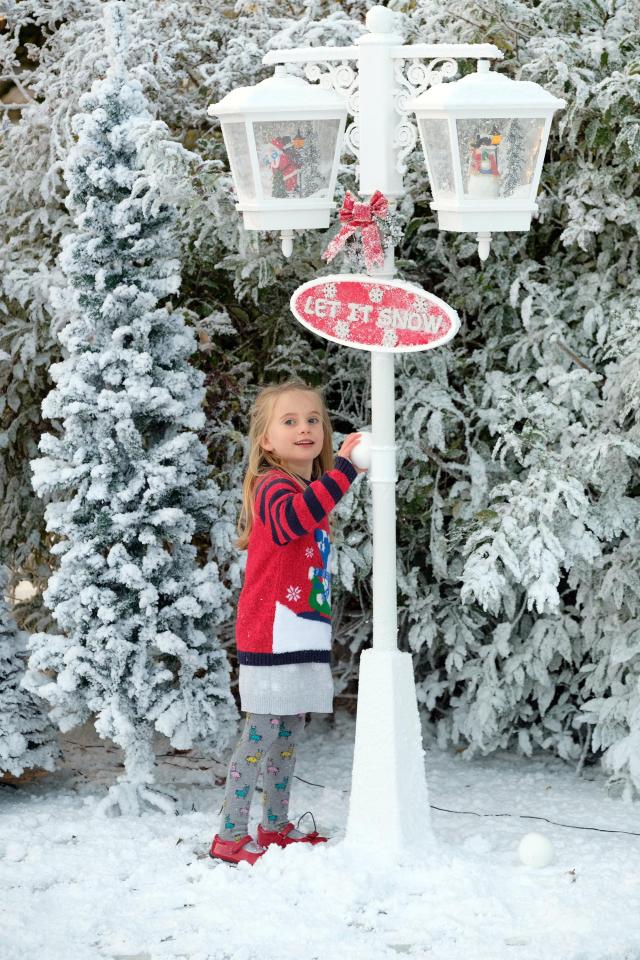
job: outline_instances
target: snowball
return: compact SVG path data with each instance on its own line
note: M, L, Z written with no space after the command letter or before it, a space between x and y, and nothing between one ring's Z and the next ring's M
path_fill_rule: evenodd
M371 447L372 439L370 434L362 431L360 439L356 445L352 449L350 458L355 466L361 469L369 469L371 461Z
M554 852L553 847L549 839L541 834L532 832L523 836L518 847L518 854L522 863L528 866L539 868L544 867L550 864L554 857Z

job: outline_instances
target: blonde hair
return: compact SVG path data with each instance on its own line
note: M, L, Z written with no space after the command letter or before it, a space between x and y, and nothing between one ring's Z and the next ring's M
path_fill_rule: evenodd
M314 459L312 467L311 480L316 480L326 471L333 468L334 460L331 424L321 391L297 379L292 379L283 383L271 385L262 388L256 397L250 412L248 463L242 490L242 504L237 527L238 535L235 546L242 551L247 548L254 518L254 499L255 489L259 479L272 469L277 469L286 473L305 490L304 484L285 467L276 453L264 450L260 444L269 428L277 399L285 393L297 390L313 393L317 396L322 417L324 436L322 449ZM329 534L332 540L331 525Z

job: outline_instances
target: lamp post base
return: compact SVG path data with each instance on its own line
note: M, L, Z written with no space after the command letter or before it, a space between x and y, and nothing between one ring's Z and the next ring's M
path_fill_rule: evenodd
M423 857L434 853L436 844L430 827L430 814L420 722L418 713L412 659L410 653L372 649L363 650L360 660L355 750L349 811L344 845L356 848L367 848L382 855L407 854Z

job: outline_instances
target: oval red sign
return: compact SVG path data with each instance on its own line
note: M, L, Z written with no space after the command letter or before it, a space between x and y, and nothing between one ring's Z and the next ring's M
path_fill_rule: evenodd
M383 280L373 276L344 274L325 276L306 283L297 289L291 298L290 307L295 317L305 326L327 339L348 346L372 351L403 352L430 349L451 339L460 327L457 313L442 300L413 284L398 280Z

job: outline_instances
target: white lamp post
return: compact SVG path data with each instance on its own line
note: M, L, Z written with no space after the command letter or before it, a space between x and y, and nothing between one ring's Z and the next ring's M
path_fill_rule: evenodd
M253 147L251 124L282 121L287 114L274 113L275 101L255 112L261 88L288 81L282 72L286 63L305 63L307 78L320 81L319 95L337 89L355 119L344 134L347 147L359 157L360 193L369 197L379 190L392 201L403 194L404 159L418 140L410 112L414 103L426 152L434 200L441 229L480 232L481 256L489 250L486 236L493 230L528 230L553 109L563 105L533 84L521 84L488 72L486 61L503 57L498 48L490 44L402 44L398 15L383 7L372 7L366 15L367 32L351 47L321 47L270 51L262 62L281 66L277 78L230 94L209 112L221 116L233 173L247 229L291 230L319 224L302 222L303 218L325 217L332 198L342 118L334 102L322 116L333 120L336 137L325 157L325 189L312 212L308 198L275 198L258 174L258 139ZM373 646L361 654L355 749L346 844L374 848L379 852L427 855L434 847L411 654L397 650L394 348L391 339L371 350L372 408L371 483L373 507ZM457 72L456 58L472 58L481 62L476 78L441 84ZM394 250L388 249L383 267L368 271L382 282L394 278ZM470 152L479 138L478 176L487 177L485 170L498 169L497 180L476 180ZM231 120L245 130L235 141L224 128ZM354 316L369 316L374 307L349 304ZM334 332L339 340L347 336L345 320ZM328 294L317 317L334 305ZM344 61L357 61L357 75ZM329 174L329 153L337 151ZM335 277L335 289L349 277ZM300 120L291 114L291 131Z

